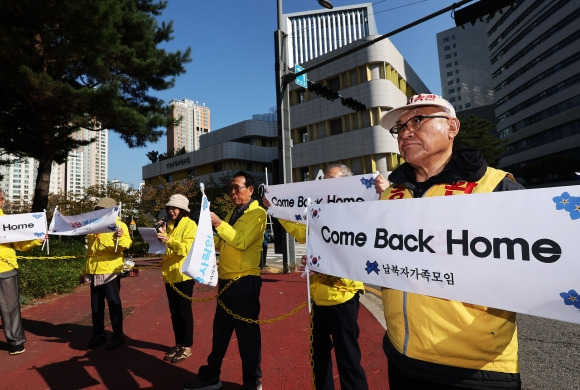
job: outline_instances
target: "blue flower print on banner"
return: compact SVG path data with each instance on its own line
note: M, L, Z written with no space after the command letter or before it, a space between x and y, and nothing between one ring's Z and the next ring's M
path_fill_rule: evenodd
M556 210L563 210L569 212L570 216L572 220L580 219L580 197L576 196L571 196L568 192L564 192L559 196L553 197L553 201L556 205Z
M367 189L372 187L373 185L374 187L374 180L372 177L368 179L367 179L363 177L363 178L360 179L362 185L366 187L364 188L368 188Z
M566 292L568 293L564 292L560 293L560 295L564 300L564 304L570 306L568 305L573 305L575 308L580 309L580 298L577 292L573 289Z

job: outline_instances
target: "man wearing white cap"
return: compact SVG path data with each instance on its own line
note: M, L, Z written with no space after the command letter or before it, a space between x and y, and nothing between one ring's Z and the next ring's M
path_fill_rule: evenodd
M391 390L434 389L520 389L516 316L513 312L384 288L382 294L387 329L383 342L383 348L388 359L389 386ZM391 184L381 195L381 200L442 196L523 189L509 173L489 167L480 152L453 142L459 131L460 123L451 104L439 96L430 93L412 96L407 105L393 109L381 118L381 124L397 139L400 153L405 162L393 171L388 178ZM470 218L459 214L456 218Z

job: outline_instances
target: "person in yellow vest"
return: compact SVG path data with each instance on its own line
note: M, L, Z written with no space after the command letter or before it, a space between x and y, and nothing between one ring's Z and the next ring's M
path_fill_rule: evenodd
M244 171L239 171L234 174L229 186L229 194L235 207L229 211L223 221L216 213L210 212L211 222L216 234L214 242L219 252L218 277L218 292L231 282L219 298L227 309L245 319L257 321L260 313L260 292L262 284L260 269L261 252L267 216L266 212L253 197L255 180L252 175ZM217 304L213 322L212 350L207 359L207 364L200 367L197 378L192 382L183 384L183 390L215 390L223 388L220 378L221 368L233 333L235 330L241 362L243 389L262 390L261 351L261 335L259 323L237 319L219 304Z
M164 356L164 360L175 364L182 361L192 355L194 323L192 307L192 301L185 297L192 297L195 280L181 272L185 260L193 244L197 230L197 223L189 218L189 200L183 194L173 194L166 205L166 211L170 219L159 227L157 236L160 241L166 245L166 250L162 262L162 272L170 311L175 344Z
M92 337L83 345L82 349L90 349L107 343L104 318L105 314L105 299L107 303L113 335L111 340L107 345L108 350L116 349L125 342L123 327L123 321L122 304L120 295L121 281L120 283L124 262L123 252L131 247L132 241L126 224L117 217L117 229L110 233L87 234L87 258L84 271L85 278L90 284L92 323ZM102 197L93 210L105 209L114 207L118 204L114 199L107 197Z
M312 366L315 389L334 389L334 383L331 352L334 347L341 389L346 390L361 390L368 389L366 375L361 365L361 352L358 340L360 330L358 325L359 299L359 294L364 293L364 286L362 282L327 275L319 273L312 273L310 290L313 303L312 310ZM295 222L278 219L282 226L300 243L306 243L306 226ZM352 171L346 166L342 164L335 164L325 168L324 179L352 176ZM269 201L263 196L263 203L266 208L270 207ZM302 257L302 263L306 264L306 256Z
M0 317L2 321L2 326L9 348L9 355L17 355L25 352L25 345L26 339L22 323L21 312L19 300L18 277L18 264L16 255L16 251L26 251L42 244L47 237L47 234L44 238L28 241L8 243L0 243ZM0 188L0 217L5 215L2 208L6 199L6 193Z
M383 348L388 360L389 386L391 390L428 389L432 390L463 389L521 389L519 369L516 316L514 312L384 288L382 294L387 330L383 340ZM407 105L393 109L382 117L381 123L397 140L401 156L405 161L389 175L390 186L383 191L379 199L386 200L469 194L524 189L509 173L489 167L479 151L453 143L461 127L452 104L439 96L431 94L420 94L410 98ZM374 183L378 193L385 188L385 180L379 177ZM457 218L470 218L467 214Z

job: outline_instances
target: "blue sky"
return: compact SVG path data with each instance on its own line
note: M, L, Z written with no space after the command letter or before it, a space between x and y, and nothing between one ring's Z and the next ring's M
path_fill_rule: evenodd
M176 79L173 89L154 93L167 102L173 99L190 99L207 105L211 112L211 131L251 118L253 114L265 113L275 106L274 33L277 28L277 0L219 1L171 0L159 20L173 20L174 40L163 46L172 51L191 47L193 60L186 65L186 73ZM451 13L446 13L391 37L393 43L432 92L441 94L437 53L436 34L455 26ZM372 2L379 34L385 34L449 6L453 4L453 0L385 0ZM145 154L152 150L166 153L166 138L142 148L129 149L113 131L109 133L109 180L117 179L137 187L141 180L142 166L150 163ZM283 13L289 13L321 9L316 0L283 0ZM335 7L362 3L349 0L330 0Z

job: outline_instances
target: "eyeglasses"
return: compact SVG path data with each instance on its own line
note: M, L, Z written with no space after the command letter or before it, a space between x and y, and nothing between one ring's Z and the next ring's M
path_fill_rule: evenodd
M405 123L399 124L394 125L389 131L393 137L399 139L406 128L407 129L412 132L418 131L421 127L425 119L439 118L450 119L449 117L441 115L418 115L410 118Z
M242 189L247 188L247 186L231 185L229 188L230 192L233 191L237 193Z

